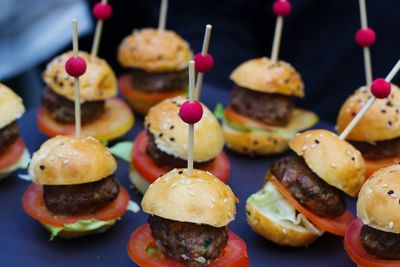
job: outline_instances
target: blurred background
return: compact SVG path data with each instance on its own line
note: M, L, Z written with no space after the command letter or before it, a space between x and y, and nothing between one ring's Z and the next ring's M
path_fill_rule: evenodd
M292 13L285 19L280 52L280 58L292 64L301 74L306 86L306 98L298 101L298 105L314 110L325 120L334 123L341 104L354 90L365 83L362 49L355 43L354 34L360 27L358 0L292 0ZM40 93L44 86L40 75L47 62L57 55L71 48L71 19L79 18L80 50L90 51L93 38L95 23L91 13L91 7L98 1L60 0L0 0L0 80L22 96L27 107L32 109L39 104ZM233 87L228 75L241 62L255 57L270 56L275 22L275 17L271 9L273 0L221 0L217 1L207 0L170 0L167 22L167 28L175 31L189 42L194 52L200 52L205 26L208 22L214 26L211 38L210 51L215 60L214 69L206 75L205 82L229 91ZM104 24L99 56L106 59L118 74L124 72L116 60L116 54L119 43L136 28L157 27L160 0L109 0L113 8L113 16ZM399 57L400 37L400 24L397 20L400 7L400 0L367 0L368 24L377 32L377 43L371 48L373 72L373 77L386 76Z

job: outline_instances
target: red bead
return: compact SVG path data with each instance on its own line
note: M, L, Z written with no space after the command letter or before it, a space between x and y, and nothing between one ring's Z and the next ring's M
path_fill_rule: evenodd
M72 57L68 59L65 65L66 72L71 76L74 77L78 77L84 74L86 70L86 61L82 58L78 56L79 57Z
M212 69L214 64L214 60L212 56L209 53L204 56L203 57L202 53L197 53L194 58L195 64L195 68L196 72L206 73Z
M389 83L382 78L378 78L373 81L371 85L371 91L373 95L377 98L381 98L379 99L385 98L389 96L391 91L391 87L390 83Z
M286 16L290 14L292 8L290 2L286 0L278 0L274 2L273 7L273 11L275 15L280 16Z
M180 118L185 122L189 124L194 124L201 120L203 114L203 110L202 106L199 101L195 101L191 102L189 101L185 101L180 108L179 113Z
M93 8L92 12L93 12L94 17L98 19L99 20L107 20L112 14L112 10L113 12L111 5L107 3L103 4L104 3L97 3Z
M356 33L355 37L357 44L358 44L363 47L369 47L373 45L375 43L376 39L376 35L373 29L369 28L365 28L367 29L359 29Z

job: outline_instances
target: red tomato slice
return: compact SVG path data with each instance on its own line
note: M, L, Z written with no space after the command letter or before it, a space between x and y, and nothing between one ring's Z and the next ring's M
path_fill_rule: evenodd
M118 81L120 93L130 104L135 110L142 114L147 114L148 110L153 106L159 102L165 99L174 97L179 95L183 93L184 89L179 89L171 91L165 92L148 93L148 92L136 90L132 87L132 75L128 74L120 76Z
M23 197L23 208L26 213L33 218L43 223L49 224L53 226L63 227L66 224L71 224L79 220L94 219L101 221L106 221L118 219L120 217L126 212L129 201L129 196L126 190L121 185L119 194L115 200L101 209L94 212L94 213L85 215L69 216L56 215L47 209L44 202L43 193L43 186L33 183L28 188Z
M346 251L354 263L355 262L358 266L365 267L396 267L400 266L400 260L386 260L377 258L366 251L360 242L359 237L360 239L360 232L363 225L360 219L355 219L349 226L346 231L344 239L344 246Z
M128 105L120 99L116 98L111 98L106 100L105 105L105 110L100 118L87 124L82 125L82 133L85 135L92 136L100 140L110 140L115 139L123 135L130 130L134 123L134 116ZM74 133L75 129L75 125L70 123L66 124L60 123L54 120L50 112L42 107L38 109L36 116L37 118L37 124L40 131L46 135L52 137L58 135L70 135Z
M264 129L269 130L269 128L263 123L254 119L244 116L236 112L229 106L225 109L224 113L225 117L229 121L237 123L241 125L245 125L251 127Z
M285 198L295 209L301 213L314 224L318 227L323 229L328 232L340 236L344 236L347 226L355 219L348 209L340 216L332 218L322 217L317 215L310 211L306 208L301 205L291 194L278 180L275 176L271 175L267 178L275 185L278 190Z
M371 176L374 172L382 168L400 163L400 155L398 156L388 158L384 158L376 160L365 160L366 166L366 176L367 178Z
M155 241L151 234L151 230L149 224L144 224L136 229L132 234L128 243L128 253L131 259L137 264L142 267L157 267L161 266L166 267L184 267L186 265L171 258L165 255L158 249ZM233 232L229 231L229 238L228 243L222 252L222 256L209 265L209 267L249 267L249 261L246 244L237 236ZM148 253L149 249L151 249L152 253Z
M146 149L148 141L148 137L144 129L142 132L138 134L134 142L132 153L132 162L136 170L142 177L146 179L150 182L154 182L157 178L171 170L166 168L159 167L146 153ZM230 172L230 165L229 160L226 154L222 151L214 160L204 166L201 170L209 171L217 177L222 181L226 183L228 179Z
M15 164L20 160L25 149L25 145L23 140L20 136L14 143L9 146L3 151L0 154L0 170L6 169L11 166Z

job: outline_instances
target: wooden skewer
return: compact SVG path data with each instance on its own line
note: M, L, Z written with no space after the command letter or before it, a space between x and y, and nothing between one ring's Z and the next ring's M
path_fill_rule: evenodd
M79 82L79 78L75 76L74 81L74 94L75 114L75 136L78 137L81 135L81 118L80 99L79 87L80 88ZM73 25L73 53L74 57L77 57L78 55L79 50L78 45L78 23L77 19L73 19L72 23Z
M339 138L343 140L347 137L347 136L362 118L373 104L375 102L376 98L375 96L371 96L366 103L354 118L340 135ZM398 72L400 69L400 59L399 59L396 64L387 76L386 75L385 81L389 83L391 82L394 77Z
M370 50L368 46L364 47L363 46L364 66L365 70L366 82L367 87L370 87L372 82L372 66L371 61ZM367 29L368 27L367 20L366 1L364 0L359 0L360 15L361 25L362 29Z
M273 42L271 57L271 61L275 63L278 59L279 50L280 46L282 31L283 27L283 23L284 19L283 16L278 16L276 22L274 37Z
M161 0L161 5L160 9L159 18L158 30L160 31L164 31L166 27L167 12L168 8L168 0Z
M193 169L193 156L194 150L193 152L194 140L194 124L190 124L188 125L189 129L189 133L188 131L189 136L188 141L188 155L187 166L189 175L192 173ZM194 100L194 96L195 68L195 63L193 60L189 61L189 101L191 104Z
M95 31L94 40L92 45L91 54L91 60L93 60L97 57L100 41L103 25L103 20L98 19L97 22ZM103 4L107 4L108 0L102 0L101 3Z
M209 46L211 33L212 29L212 25L208 24L207 23L203 42L202 50L201 52L202 56L206 56L207 55ZM204 77L204 73L203 72L199 72L197 76L196 87L195 91L196 93L195 99L198 100L200 99L203 82Z

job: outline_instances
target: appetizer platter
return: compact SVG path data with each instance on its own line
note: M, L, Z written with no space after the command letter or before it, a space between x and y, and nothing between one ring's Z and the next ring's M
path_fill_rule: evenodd
M399 89L392 81L400 70L400 58L385 77L373 78L370 50L376 39L374 30L368 27L365 0L359 0L361 27L355 34L356 43L363 48L365 83L339 107L336 126L318 119L317 113L295 107L293 97L304 98L306 89L299 71L278 57L285 17L291 13L292 7L289 0L275 0L272 7L276 20L271 56L248 59L235 68L230 76L233 88L230 92L208 84L206 73L213 70L214 59L210 52L212 25L206 24L201 52L193 53L188 43L173 31L166 29L168 0L161 0L158 28L136 29L122 41L117 50L117 59L126 70L118 79L107 62L98 56L104 22L111 17L113 10L107 0L102 0L93 7L93 14L97 21L91 53L80 51L78 47L78 19L72 19L72 50L55 57L47 64L43 73L44 88L39 108L25 110L22 99L4 84L0 83L0 198L5 216L0 220L2 247L0 251L0 266L130 266L153 267L346 266L377 267L400 266L400 218L397 210L400 203L399 175L400 101Z

